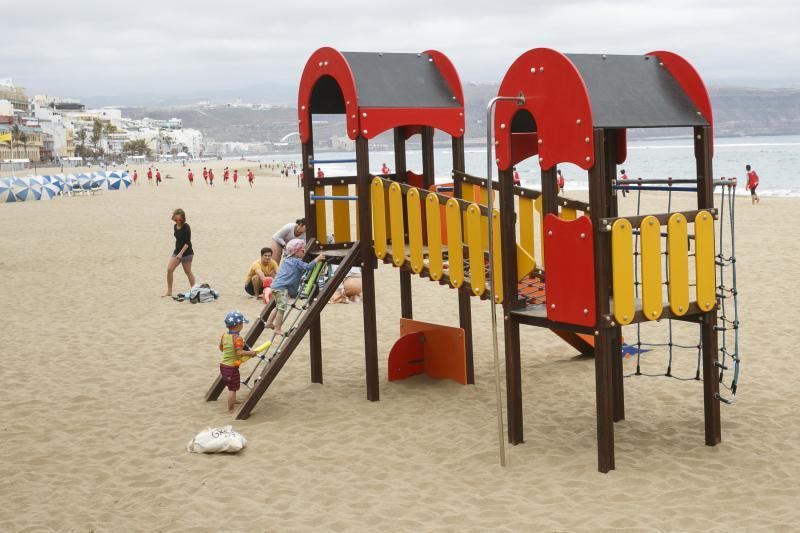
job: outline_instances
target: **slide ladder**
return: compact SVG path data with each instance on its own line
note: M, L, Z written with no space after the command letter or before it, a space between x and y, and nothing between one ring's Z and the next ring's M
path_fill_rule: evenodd
M243 383L251 388L250 393L240 406L235 415L235 419L247 419L253 409L281 370L323 309L359 258L361 247L359 241L355 241L350 249L346 251L335 273L322 284L316 284L314 279L299 291L308 293L304 299L298 296L286 316L284 324L286 327L284 336L273 336L273 345L265 353L258 356L257 367L251 371ZM248 347L255 345L265 328L266 321L274 308L274 299L264 308L245 336L245 342ZM215 401L225 388L225 383L219 374L206 395L206 401ZM311 250L306 255L306 261L319 254L333 254L337 251ZM290 312L298 313L293 317L290 316Z

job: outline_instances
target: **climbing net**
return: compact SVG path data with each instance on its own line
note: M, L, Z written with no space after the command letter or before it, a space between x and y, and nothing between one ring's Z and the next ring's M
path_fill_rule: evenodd
M718 231L716 238L716 261L717 276L716 296L719 303L717 324L719 357L717 363L720 385L726 392L721 391L719 399L725 404L733 404L736 395L740 369L738 295L736 281L735 236L735 179L727 180L723 179L714 181L715 189L719 188ZM636 343L623 345L623 357L635 360L635 370L624 376L668 377L684 381L696 380L701 382L702 352L702 339L699 326L683 321L667 319L666 338L653 340L652 332L660 331L663 336L664 328L651 323L636 323ZM667 211L671 212L674 192L696 191L696 188L685 184L696 184L694 180L670 180L637 180L614 186L618 190L636 192L636 215L641 215L642 191L667 191ZM643 371L643 366L652 366L652 362L643 363L643 355L648 352L664 350L669 354L665 371ZM641 286L639 257L641 253L639 235L634 234L635 277L634 284L636 298L640 296ZM668 253L667 247L662 246L666 277L663 286L669 287ZM690 362L677 360L678 350L693 353L694 357ZM695 253L694 246L690 244L689 256L694 257ZM690 243L695 239L690 234ZM666 234L662 234L662 239L666 239Z

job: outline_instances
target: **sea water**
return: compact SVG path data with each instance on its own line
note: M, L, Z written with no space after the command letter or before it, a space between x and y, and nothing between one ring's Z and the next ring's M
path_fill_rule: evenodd
M760 177L759 195L796 197L800 196L800 135L790 136L718 138L714 144L713 170L715 178L738 178L737 194L745 194L746 173L745 165L750 164ZM627 158L617 169L626 169L629 178L658 179L696 179L696 166L692 137L681 138L636 140L628 141ZM468 174L484 177L487 173L486 152L484 147L468 146L465 151L465 167ZM567 190L588 190L587 171L571 164L563 164L558 166L564 176ZM436 148L434 152L436 183L451 181L452 155L450 148ZM524 186L540 189L540 168L536 158L532 157L516 165ZM385 163L393 170L394 156L392 151L374 151L370 150L370 171L376 174L380 172L381 165ZM319 165L327 176L355 175L355 163L331 163ZM421 149L407 149L407 169L421 172ZM354 153L316 151L316 157L324 160L354 158ZM301 162L298 154L264 156L258 159ZM496 178L496 167L491 171Z

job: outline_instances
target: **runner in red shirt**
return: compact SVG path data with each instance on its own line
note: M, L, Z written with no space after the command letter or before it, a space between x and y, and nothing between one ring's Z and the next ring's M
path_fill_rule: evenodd
M565 185L565 179L562 174L562 173L561 169L557 170L557 184L559 189L559 193L562 193L564 189Z
M519 186L521 185L521 180L520 175L516 168L517 167L513 167L513 184Z
M133 174L133 182L138 185L138 172L135 170Z
M759 178L756 172L752 170L750 165L748 164L746 168L748 180L745 189L750 190L751 198L751 204L760 203L760 200L756 192L756 190L759 184Z
M204 180L208 185L208 170L205 166L203 169L203 176Z
M323 178L325 177L324 173L320 167L317 171L317 178Z
M254 180L255 177L253 172L249 169L248 170L247 176L250 187L252 188Z
M385 161L382 165L381 172L384 175L388 175L390 172L390 168L386 165Z
M152 180L153 176L152 167L148 168L147 177L149 186L150 185L152 185Z
M223 181L226 185L229 180L229 170L226 166L223 172Z
M628 193L629 191L629 187L627 184L623 184L621 191L624 198ZM620 174L620 180L628 180L628 176L626 173L625 169L621 169Z
M161 182L162 181L160 172L159 168L158 170L157 168L155 178L156 176L156 186L158 186Z
M208 174L208 181L210 186L213 186L214 177L213 170L211 169L209 169Z
M194 178L193 173L190 168L188 171L188 179L191 187L192 185L193 187L193 180Z
M235 169L233 174L233 178L234 188L238 188L238 169Z

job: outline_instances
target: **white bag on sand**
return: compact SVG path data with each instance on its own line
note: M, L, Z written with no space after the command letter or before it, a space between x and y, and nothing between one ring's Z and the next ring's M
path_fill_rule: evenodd
M233 430L231 425L214 428L210 427L202 431L193 438L187 445L187 451L195 453L236 453L245 447L246 443L245 437L239 433Z

